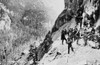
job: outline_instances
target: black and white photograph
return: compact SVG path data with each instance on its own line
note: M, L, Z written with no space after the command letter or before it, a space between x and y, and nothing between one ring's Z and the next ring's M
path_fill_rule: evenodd
M0 65L100 65L100 0L0 0Z

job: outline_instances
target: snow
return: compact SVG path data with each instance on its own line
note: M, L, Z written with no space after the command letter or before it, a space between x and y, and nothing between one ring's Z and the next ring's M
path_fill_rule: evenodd
M79 45L77 45L77 41L75 41L72 43L73 49L74 47L74 52L73 52L70 50L71 51L69 55L68 52L68 46L64 40L64 44L62 46L62 41L61 41L59 36L60 36L61 33L60 33L62 29L66 29L64 28L68 29L68 27L71 28L75 28L76 25L75 20L74 18L73 18L70 23L68 23L62 26L57 32L58 33L54 33L53 41L54 41L51 47L49 52L45 54L41 61L40 61L38 65L85 65L87 64L92 65L92 64L96 65L96 62L98 62L97 64L99 65L100 63L100 50L96 49L92 49L91 47L99 46L97 45L99 44L92 41L87 40L89 41L87 41L88 45L86 46L84 46L85 42L84 43L84 39L81 39L78 41ZM63 9L64 9L64 0L58 0L60 1L56 0L55 1L53 0L43 0L43 4L48 8L48 13L47 13L50 17L50 19L53 19L48 22L50 23L46 23L46 25L44 26L48 27L49 30L53 25L56 22L54 22ZM22 63L24 63L26 58L29 53L29 44L33 44L33 42L35 42L34 45L36 45L36 47L38 47L40 42L36 41L38 42L31 40L30 42L25 45L19 47L15 50L19 50L14 52L16 52L15 55L16 57L17 55L17 51L19 55L22 51L23 52L25 53L25 57L24 55L23 58L17 61L21 63L21 65L25 65ZM5 12L5 14L4 19L0 21L0 29L4 29L4 27L8 30L10 30L10 25L11 21L8 15L8 13L10 14L14 14L12 15L16 14L12 12L14 11L9 11L4 5L0 3L1 8L3 8ZM88 4L86 7L86 13L90 14L89 15L97 9L93 6L92 5L91 3L90 5L88 1L87 5ZM96 24L96 28L95 26L96 29L100 24L100 18ZM25 6L21 1L20 4L21 6L25 7ZM29 63L29 64L33 63L33 61L32 59ZM77 26L78 30L80 30L80 27L79 26L81 25ZM84 29L83 30L82 28L81 33L84 33ZM84 18L86 14L84 12L83 16ZM57 56L57 52L62 53L58 55ZM91 30L89 27L88 31L90 32ZM15 63L13 61L9 61L7 62L11 62ZM16 35L12 34L10 34L14 36ZM29 1L31 2L33 0ZM68 37L67 35L66 38ZM50 21L54 21L52 22ZM54 14L56 15L53 15Z
M84 39L80 39L78 42L78 44L83 45L85 44Z
M41 61L40 60L39 65L83 65L91 63L89 64L91 65L92 62L92 64L95 63L95 60L99 60L97 61L100 62L100 50L94 49L93 50L90 46L86 45L88 46L82 46L84 45L79 46L76 44L76 40L75 42L73 42L74 51L76 52L72 52L72 50L70 54L66 53L68 52L68 49L66 48L68 48L66 43L65 41L63 46L62 43L60 39L60 38L56 40L53 44L51 50L46 54L45 55ZM54 58L56 54L56 52L60 52L61 54L62 55L58 55L55 60ZM80 43L84 42L84 40L82 39L80 39L79 42ZM94 44L93 42L89 41L87 42L91 42L89 43ZM51 52L53 54L49 55L50 51Z

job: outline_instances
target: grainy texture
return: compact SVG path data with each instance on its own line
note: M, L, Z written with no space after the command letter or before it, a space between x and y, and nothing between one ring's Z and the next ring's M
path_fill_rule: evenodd
M0 0L0 65L90 65L99 65L100 59L100 29L100 1L98 0L52 0Z

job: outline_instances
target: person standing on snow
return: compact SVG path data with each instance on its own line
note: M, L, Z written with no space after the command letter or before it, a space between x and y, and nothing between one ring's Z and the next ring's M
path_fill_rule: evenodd
M65 38L66 32L66 30L62 30L61 34L62 46L65 39L65 41L67 41L66 36Z
M74 52L72 45L73 40L69 38L68 37L68 42L67 40L68 46L68 55L70 53L70 49Z

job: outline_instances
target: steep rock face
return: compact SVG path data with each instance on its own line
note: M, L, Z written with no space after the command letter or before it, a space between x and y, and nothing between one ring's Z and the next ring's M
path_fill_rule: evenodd
M85 9L84 9L87 14L92 15L91 14L92 12L96 14L94 17L97 22L96 24L98 24L97 28L97 29L100 33L99 25L98 22L99 24L100 18L99 20L100 10L100 4L97 3L100 3L100 1L98 0L88 0L90 1L84 0L85 1L81 0L66 0L67 5L65 5L65 9L62 12L58 17L51 31L48 32L46 28L47 27L42 27L46 25L44 23L47 22L48 24L48 20L45 20L49 17L44 15L46 14L44 13L48 13L44 11L45 7L43 10L41 7L37 6L36 8L31 4L33 7L32 11L30 8L31 7L32 9L31 5L29 8L29 4L25 10L24 9L23 11L24 7L23 3L17 3L16 5L20 5L16 7L16 6L10 8L13 10L14 8L14 11L8 14L10 15L9 16L13 17L10 19L12 20L11 23L12 27L10 31L11 32L5 32L9 33L7 38L6 39L6 34L3 34L5 35L1 37L1 39L5 40L3 41L8 40L7 42L12 43L9 47L14 46L15 46L14 48L18 46L18 48L20 48L17 52L19 52L17 55L15 52L16 56L20 54L20 52L19 50L21 50L20 46L21 45L23 46L24 44L29 42L32 36L38 36L39 33L39 36L45 36L45 39L44 40L37 49L38 59L39 60L41 60L46 53L48 52L51 47L51 46L55 40L54 39L53 40L54 36L58 36L58 37L60 36L56 33L62 34L60 32L64 29L63 25L64 26L68 28L67 26L70 26L71 25L74 20L71 19L74 19L78 14L77 10L81 8L78 7L84 6ZM14 2L19 1L21 1L19 0L13 0L12 2L16 3ZM92 8L94 9L90 11L88 11L88 9L90 10ZM26 14L25 14L28 10L30 12ZM3 2L7 0L0 0L1 1ZM25 18L24 19L24 14L27 17ZM3 25L0 28L4 29L3 28ZM12 4L14 3L10 3L10 7L11 5ZM30 2L34 0L32 0L28 3L32 3ZM11 28L7 27L5 27L9 29ZM11 39L10 42L9 41L9 39ZM9 22L8 25L6 26L9 26ZM24 1L24 0L20 0L22 1ZM90 20L91 18L91 17L90 15ZM43 22L44 25L42 25ZM2 33L1 30L0 33ZM99 39L98 41L100 42ZM21 7L19 6L21 5ZM40 10L42 9L42 11ZM6 12L8 12L7 10ZM32 15L32 19L31 17ZM6 23L2 23L4 24ZM71 24L69 24L70 22ZM13 42L12 40L13 38ZM28 0L25 0L26 1ZM82 1L84 2L81 2ZM88 5L89 4L91 5ZM92 7L89 7L90 6ZM38 9L39 8L41 9ZM31 13L33 14L30 14ZM35 22L32 22L33 21ZM12 25L13 24L15 25ZM44 34L41 34L42 33ZM32 42L33 44L33 41Z
M46 52L48 52L53 42L52 40L53 38L54 33L58 31L60 27L64 25L65 23L69 23L73 17L73 12L70 10L67 9L63 10L63 11L58 17L56 20L54 25L51 31L49 31L44 40L43 43L42 42L40 46L39 46L37 51L38 55L38 60L41 60L45 53ZM48 35L49 35L49 36L48 37ZM46 41L46 42L45 43L45 41ZM50 42L49 43L49 41L50 41ZM40 49L41 49L41 50L40 51ZM44 49L46 50L43 50Z
M75 18L73 17L78 17L76 16L80 14L79 13L78 10L82 8L81 7L85 8L83 9L90 17L92 14L92 13L96 12L94 13L99 13L94 15L97 17L95 17L96 19L95 23L96 23L98 18L99 18L99 15L97 14L100 14L100 10L99 12L100 8L99 9L100 5L99 3L100 1L98 0L96 3L95 0L88 0L90 1L83 0L85 1L81 0L83 1L77 0L72 0L70 3L70 0L65 0L65 8L61 14L60 14L56 20L54 25L51 31L51 36L53 40L53 34L59 30L65 23L69 23L71 19ZM40 50L41 48L43 49L45 49L45 47L44 47L46 44L49 48L47 50L49 49L52 44L52 43L46 42L46 43L42 42L44 43L41 43L41 45L39 47ZM38 57L40 57L38 58L39 60L42 59L43 55L44 57L45 51L46 50L41 50L37 53L39 53ZM91 8L87 8L87 7L90 3L92 8L93 7L94 7L94 11L93 9L92 11ZM48 38L49 37L45 37L44 41ZM96 11L95 9L96 7L97 9ZM96 5L93 4L94 2L95 4ZM48 39L51 40L51 38ZM90 9L90 10L86 10L89 9ZM48 43L49 43L49 45L47 44ZM91 14L89 14L90 12ZM91 23L93 23L92 21ZM42 48L42 47L43 45L43 48Z
M55 22L55 24L53 28L52 27L52 32L54 32L60 28L63 24L68 23L68 21L70 21L73 17L77 15L77 11L82 4L83 6L83 0L82 1L78 0L65 0L65 8L58 17Z

